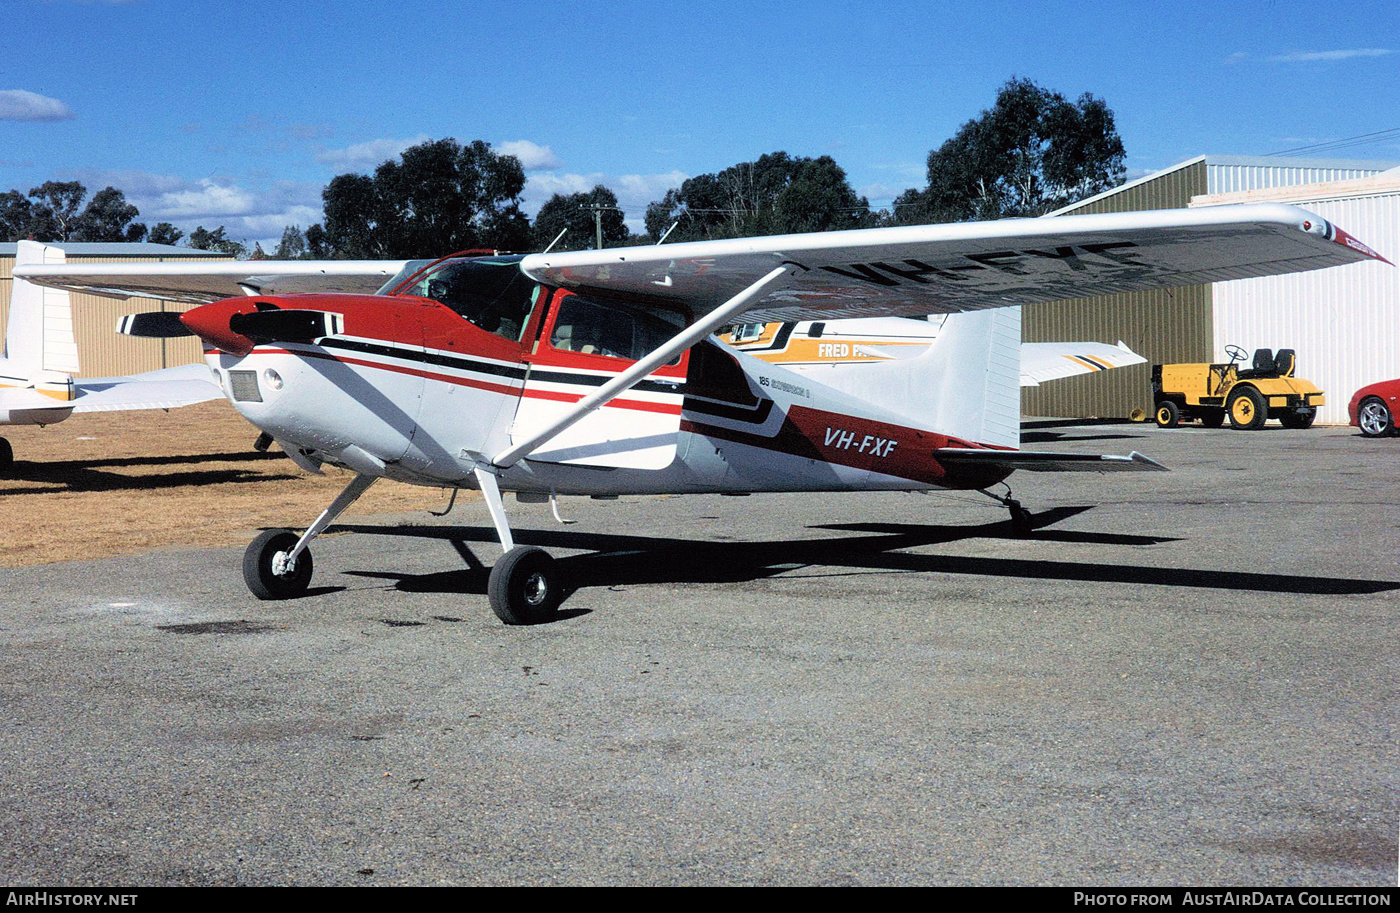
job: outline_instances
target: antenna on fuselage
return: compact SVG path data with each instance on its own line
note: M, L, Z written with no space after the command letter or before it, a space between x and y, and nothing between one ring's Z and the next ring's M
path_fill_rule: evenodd
M663 243L669 235L679 224L679 220L675 220L672 224L658 241L657 246Z
M554 248L554 247L567 232L568 228L567 226L561 230L542 253L547 253Z

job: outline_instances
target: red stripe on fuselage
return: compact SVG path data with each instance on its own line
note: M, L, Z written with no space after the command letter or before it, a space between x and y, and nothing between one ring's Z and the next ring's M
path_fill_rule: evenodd
M775 435L768 436L716 426L693 420L683 420L681 430L709 437L732 441L762 449L944 487L983 488L1010 474L999 470L967 472L960 469L955 477L931 455L936 448L961 447L975 449L1011 449L989 447L933 432L796 405L791 405Z

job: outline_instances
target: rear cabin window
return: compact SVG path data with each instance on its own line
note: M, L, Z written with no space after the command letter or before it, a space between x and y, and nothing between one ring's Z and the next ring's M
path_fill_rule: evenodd
M620 303L595 301L578 295L568 295L561 301L550 338L550 346L562 351L610 357L636 361L646 356L677 334L684 326L682 315L641 310ZM680 363L678 355L670 364Z

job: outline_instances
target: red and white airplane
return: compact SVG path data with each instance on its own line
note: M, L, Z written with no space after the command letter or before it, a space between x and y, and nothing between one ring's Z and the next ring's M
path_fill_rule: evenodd
M309 543L378 479L481 491L505 553L489 574L489 603L506 624L534 623L552 618L567 590L552 558L538 547L515 547L501 492L540 502L562 495L965 489L982 491L1005 505L1023 526L1030 516L1015 500L988 491L1015 471L1152 470L1164 468L1138 453L1105 457L1019 450L1019 329L1009 305L1283 273L1383 258L1320 217L1287 205L1259 205L836 232L521 256L466 255L400 264L269 263L219 264L148 264L103 271L100 265L28 267L16 271L47 285L210 301L179 316L141 315L126 322L134 335L192 332L204 340L209 365L235 408L309 471L329 462L356 473L349 485L304 533L275 529L256 537L244 556L244 578L257 597L276 600L303 594L313 574ZM730 324L949 314L936 338L914 357L799 373L724 346L711 335ZM347 291L317 294L287 292L327 282L334 270ZM391 266L399 270L376 294L352 292L378 285Z

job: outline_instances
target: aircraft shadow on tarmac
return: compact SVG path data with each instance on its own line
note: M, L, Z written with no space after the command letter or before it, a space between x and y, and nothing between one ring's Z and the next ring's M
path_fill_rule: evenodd
M114 470L214 463L260 463L285 461L281 453L244 452L60 461L16 461L0 475L2 480L34 483L34 487L5 487L0 496L53 492L57 485L68 491L138 491L215 484L270 481L300 478L295 472L271 472L266 469L223 468L160 473L148 475L128 475Z
M1013 538L1010 521L978 525L954 526L881 523L835 524L811 528L854 532L859 535L803 540L724 542L555 530L517 530L516 543L588 552L556 559L572 592L586 588L661 583L726 583L758 580L806 567L845 569L848 573L883 571L980 575L998 577L1153 585L1314 595L1356 595L1400 589L1400 582L1050 560L911 554L901 550L974 538ZM417 575L388 571L348 571L353 576L392 580L401 591L485 594L489 572L466 543L496 543L492 527L377 526L337 524L330 531L448 540L469 565L464 569ZM1045 527L1092 508L1067 506L1033 514L1030 541L1136 546L1178 541L1165 537L1050 530Z

